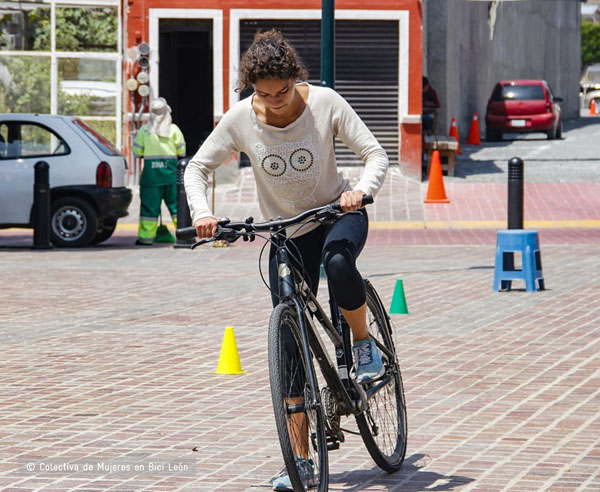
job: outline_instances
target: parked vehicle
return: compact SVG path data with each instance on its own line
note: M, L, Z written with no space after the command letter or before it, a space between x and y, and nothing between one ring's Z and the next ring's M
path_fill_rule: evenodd
M544 132L549 139L560 139L562 135L562 113L559 103L564 99L555 96L547 82L542 80L510 80L497 83L488 102L486 114L486 137L488 141L502 140L503 133Z
M600 64L594 64L587 67L584 71L580 80L580 90L585 93L589 91L600 90Z
M591 105L592 100L595 100L596 110L598 113L600 110L600 90L594 90L586 93L583 97L583 107L589 109Z
M132 197L132 191L125 186L127 163L125 157L104 137L79 118L56 115L26 114L0 114L0 228L17 227L32 228L34 165L42 160L49 164L49 177L51 192L51 239L54 245L60 247L77 247L100 243L110 237L115 230L118 218L125 216Z

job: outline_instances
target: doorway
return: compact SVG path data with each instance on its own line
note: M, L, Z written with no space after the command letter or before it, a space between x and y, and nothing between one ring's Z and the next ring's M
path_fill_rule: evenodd
M205 19L179 19L161 18L159 22L159 95L166 99L172 110L173 121L182 131L186 141L187 155L193 155L212 130L214 125L213 74L213 21Z

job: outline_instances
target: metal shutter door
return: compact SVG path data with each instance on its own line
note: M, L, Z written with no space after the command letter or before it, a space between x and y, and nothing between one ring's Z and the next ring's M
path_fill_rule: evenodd
M398 21L358 20L336 20L336 89L353 107L388 153L390 164L398 164L399 131L398 120ZM309 72L309 82L320 85L320 20L294 20L262 19L260 20L241 20L240 25L240 53L244 53L251 43L256 31L277 28L288 38L302 58ZM336 140L336 159L338 165L364 165L359 157L339 141ZM241 95L243 97L249 95L250 91Z

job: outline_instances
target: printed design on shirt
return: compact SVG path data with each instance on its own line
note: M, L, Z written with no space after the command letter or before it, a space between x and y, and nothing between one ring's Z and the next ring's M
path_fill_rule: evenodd
M290 165L297 171L306 171L312 166L314 159L313 155L309 149L301 148L296 150L291 154L290 159Z
M263 158L262 161L261 166L268 175L276 177L280 176L284 173L287 166L283 158L278 155L274 154L270 154Z
M315 203L314 195L320 176L319 158L310 135L297 142L287 142L279 145L267 147L261 144L256 144L259 167L263 171L262 176L266 183L283 202L285 206L298 207Z

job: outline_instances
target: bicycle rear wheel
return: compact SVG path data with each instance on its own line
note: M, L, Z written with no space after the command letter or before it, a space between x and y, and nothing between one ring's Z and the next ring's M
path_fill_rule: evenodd
M369 333L374 337L381 351L386 371L383 381L390 380L369 399L367 409L356 417L362 439L371 457L380 468L388 472L394 472L400 468L405 457L407 441L407 427L406 408L401 374L395 352L390 322L379 297L370 282L366 281L368 323ZM377 387L381 380L363 386L367 393Z
M295 309L285 304L280 304L274 310L270 318L268 348L270 382L275 420L284 461L294 491L304 491L306 486L321 492L328 490L328 462L324 415L318 390L316 387L317 405L312 405L307 364L301 354L300 324ZM313 479L303 482L302 478L306 476L306 466L298 466L297 458L302 458L309 462L314 471Z

